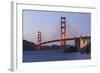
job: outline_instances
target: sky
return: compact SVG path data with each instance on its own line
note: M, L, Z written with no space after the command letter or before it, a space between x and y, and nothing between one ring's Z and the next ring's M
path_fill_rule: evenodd
M66 17L66 24L71 26L73 30L74 31L79 35L87 35L91 33L91 14L89 13L84 13L80 12L82 13L76 12L61 12L41 11L27 10L23 10L23 17L22 15L23 19L22 17L23 21L23 39L33 42L37 44L37 41L38 31L41 31L42 35L42 42L54 39L60 38L60 29L61 23L60 25L61 20L61 16ZM66 26L67 30L66 35L67 33L68 38L69 37L73 35L74 35L76 34L71 34L72 32L70 31L73 31L68 29L69 27L70 26Z

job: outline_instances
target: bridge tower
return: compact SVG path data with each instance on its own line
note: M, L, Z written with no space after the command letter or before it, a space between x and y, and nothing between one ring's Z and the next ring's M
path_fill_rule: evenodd
M41 32L39 30L38 35L38 46L37 47L39 51L41 47L40 43L41 45Z
M62 39L66 39L66 17L61 17L61 48L64 49L66 48L66 41Z

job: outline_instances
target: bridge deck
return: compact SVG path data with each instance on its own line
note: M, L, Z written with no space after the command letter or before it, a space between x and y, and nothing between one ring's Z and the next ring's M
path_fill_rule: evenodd
M80 37L75 37L63 39L59 39L47 41L40 44L39 45L47 44L48 43L57 42L62 40L66 41L65 40L67 41L68 40L74 40L78 38L86 39L90 39L92 37L90 36L82 36Z

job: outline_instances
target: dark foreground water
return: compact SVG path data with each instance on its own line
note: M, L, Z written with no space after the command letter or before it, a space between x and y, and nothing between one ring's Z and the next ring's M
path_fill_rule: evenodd
M90 54L84 54L86 53L82 54L79 52L68 53L59 51L60 50L54 50L56 51L52 50L54 51L24 51L23 54L23 62L35 62L48 61L55 61L68 60L79 60L90 59L91 58Z

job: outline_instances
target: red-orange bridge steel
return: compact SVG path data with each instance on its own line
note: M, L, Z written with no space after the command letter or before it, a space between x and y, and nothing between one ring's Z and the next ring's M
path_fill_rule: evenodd
M62 41L73 40L80 38L85 39L90 39L92 37L90 36L83 36L79 37L75 37L63 39L59 39L47 41L37 45L41 45L54 42L58 42L64 40Z

